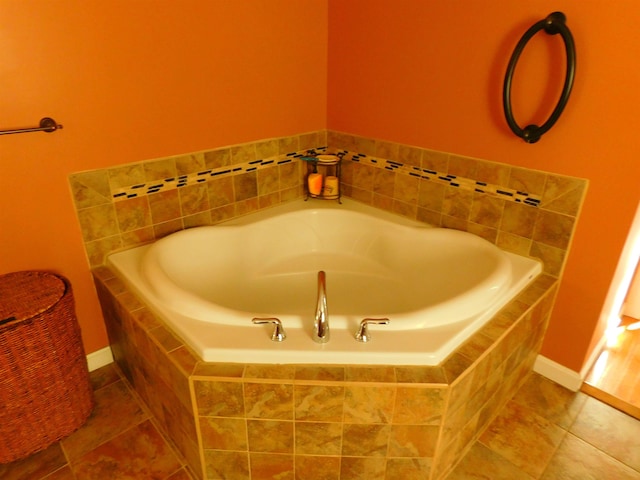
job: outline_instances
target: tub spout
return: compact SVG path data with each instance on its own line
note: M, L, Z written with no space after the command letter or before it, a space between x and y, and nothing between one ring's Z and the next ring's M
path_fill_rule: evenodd
M328 313L326 291L326 276L324 271L318 271L318 290L316 310L315 315L313 340L318 343L327 343L330 338L330 334Z

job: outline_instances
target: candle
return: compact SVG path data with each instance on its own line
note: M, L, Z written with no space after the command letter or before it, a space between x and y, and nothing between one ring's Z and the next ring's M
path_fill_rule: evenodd
M334 196L338 195L339 184L338 183L338 178L335 176L327 176L325 180L323 192L323 196Z

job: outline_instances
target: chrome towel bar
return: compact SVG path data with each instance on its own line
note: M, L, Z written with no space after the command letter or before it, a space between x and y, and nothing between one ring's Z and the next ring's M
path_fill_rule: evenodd
M50 133L63 128L63 126L59 124L53 119L48 117L45 117L41 119L38 127L29 127L25 128L4 130L0 130L0 135L5 135L23 133L36 132L40 131Z
M554 12L528 29L518 43L509 62L503 86L503 106L507 122L513 133L528 143L536 143L544 133L551 129L566 106L573 84L576 65L576 54L574 41L571 33L566 24L566 16L561 12ZM511 104L511 84L516 64L527 42L538 32L543 29L549 35L560 34L565 44L567 63L567 70L563 90L558 103L546 122L540 126L534 125L529 125L522 129L514 119Z

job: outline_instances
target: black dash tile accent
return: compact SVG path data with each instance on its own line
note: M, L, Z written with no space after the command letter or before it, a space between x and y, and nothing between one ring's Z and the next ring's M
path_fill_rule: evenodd
M176 185L176 188L179 188L187 186L187 183L180 183ZM197 181L205 181L200 179Z
M360 162L360 158L359 157L355 157L355 155L352 159L352 161L356 162ZM373 159L372 162L375 162Z
M266 165L274 163L274 160L269 160L267 161L262 161L261 163L262 165Z
M536 205L540 204L540 200L532 198L526 198L525 201Z
M440 176L438 178L444 181L450 182L451 180L451 178Z
M409 172L409 175L412 176L420 178L421 175L413 172Z
M438 172L434 171L427 169L423 169L423 172L433 175L437 175L437 173Z
M138 196L138 195L134 193L132 194L127 194L127 198L134 198Z
M199 184L200 183L206 182L206 179L201 178L196 180Z
M386 161L392 165L399 166L397 167L402 166L403 166L403 164L399 162L397 162L390 160L388 160Z
M117 198L122 197L126 195L126 193L122 192L123 193L118 193L113 195L114 198Z
M539 202L535 202L528 199L527 199L522 202L528 205L537 207L539 206Z
M136 184L138 185L134 185L130 188L135 189L139 189L145 187L146 184Z
M262 163L263 160L261 159L259 160L258 160L247 162L251 165L255 164Z
M156 192L160 191L160 188L152 188L147 191L147 194L158 193Z
M486 182L476 181L476 185L485 186L487 186L487 183Z
M497 189L499 190L496 190L496 193L513 197L515 195L511 192L509 192L501 190Z
M181 180L185 179L185 181L188 177L188 175L182 175L177 178Z
M249 172L257 170L257 167L250 167L246 169L246 172Z
M231 170L234 172L236 172L242 170L242 168L241 167L237 167Z
M449 178L454 179L458 177L456 175L448 174L449 175L445 175Z
M455 187L459 187L461 185L458 183L454 182L450 182L450 185Z
M149 189L158 189L163 187L165 185L161 184L157 184L149 186Z
M290 156L288 157L294 156L298 153L296 152L289 152L291 153L287 153L286 156Z
M168 178L164 179L165 184L166 183L170 183L175 181L175 177L170 177L172 178Z
M432 178L430 177L425 175L421 175L421 178L426 180L430 180Z
M375 159L373 159L372 158L371 163L377 164L379 162Z
M517 191L516 193L523 196L527 196L530 195L526 192Z
M284 164L286 163L290 163L293 161L290 158L288 159L286 159L278 161L278 165Z
M475 188L475 191L481 193L486 193L483 189L477 188Z
M385 169L392 171L394 171L394 168L393 168L389 166L385 166Z
M221 171L211 173L211 176L216 176L231 173L231 170L229 169Z
M420 167L414 166L413 165L412 169L417 171L421 171Z
M201 176L210 174L211 172L211 170L207 170L207 171L198 172L197 175L197 176Z

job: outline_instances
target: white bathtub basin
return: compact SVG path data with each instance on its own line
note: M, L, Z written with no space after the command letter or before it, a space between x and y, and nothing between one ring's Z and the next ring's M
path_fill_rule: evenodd
M277 363L343 363L436 365L540 272L539 262L507 253L479 237L464 232L429 227L344 199L342 206L333 202L297 201L216 226L180 231L153 244L110 255L109 262L170 326L207 361L231 361ZM317 345L311 338L317 291L317 272L325 271L331 338L329 344ZM269 341L269 327L252 325L252 317L279 317L289 335L282 344ZM361 319L368 317L389 317L390 324L371 328L373 340L365 345L355 341L354 334Z

